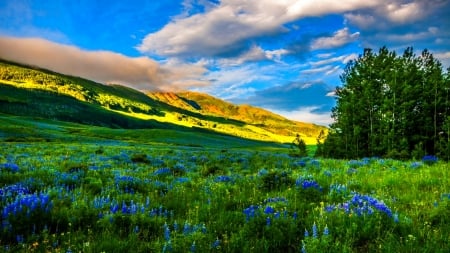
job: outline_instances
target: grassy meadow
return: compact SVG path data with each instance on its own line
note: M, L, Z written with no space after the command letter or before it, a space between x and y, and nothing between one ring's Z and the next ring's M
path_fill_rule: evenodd
M160 129L146 130L124 130L1 116L0 137L2 141L0 153L0 207L1 213L0 252L447 252L450 247L450 197L449 164L431 157L418 161L401 161L377 158L366 158L359 160L335 160L291 157L287 146L273 143L248 141L224 135L213 135L206 132L184 132Z

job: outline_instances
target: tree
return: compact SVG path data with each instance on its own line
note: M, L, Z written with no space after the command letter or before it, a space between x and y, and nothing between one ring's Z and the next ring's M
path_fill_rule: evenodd
M343 158L354 158L366 156L386 156L396 158L411 158L411 154L441 154L448 150L448 129L447 125L449 114L449 74L444 75L441 63L435 59L429 51L424 50L420 56L416 56L411 47L407 48L402 55L398 55L393 51L389 51L386 47L382 47L376 54L370 49L365 49L363 54L355 60L348 63L341 77L342 86L336 88L336 105L332 110L332 116L335 122L331 125L329 136L320 148L324 156Z
M308 155L306 145L302 138L301 138L299 134L297 134L296 137L293 142L292 145L291 150L292 148L292 155L294 156L303 157L307 157Z
M316 140L317 140L315 155L313 155L317 157L320 156L324 156L323 144L326 138L326 134L325 134L324 130L321 130Z

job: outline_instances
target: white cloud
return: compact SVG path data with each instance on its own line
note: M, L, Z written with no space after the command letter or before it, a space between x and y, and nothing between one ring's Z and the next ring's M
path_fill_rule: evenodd
M358 55L354 53L351 54L338 56L314 62L311 63L311 66L317 66L324 65L336 62L340 62L344 64L346 64L351 60L357 59ZM326 57L321 57L324 58Z
M430 16L432 13L441 8L446 8L447 2L438 0L436 1L430 0L428 1L414 0L407 2L401 0L397 0L387 3L378 5L373 8L357 10L344 15L347 22L360 28L365 30L382 29L389 29L395 26L407 24L413 24Z
M186 56L208 57L232 53L239 53L248 46L248 41L256 37L276 33L285 30L283 24L310 16L319 16L331 13L340 13L379 5L381 1L369 0L364 1L350 0L337 1L333 0L285 0L281 1L261 0L242 1L238 0L223 0L218 6L204 13L199 13L186 17L178 17L158 31L147 35L138 48L140 52L165 56ZM336 34L335 40L342 36L345 42L349 39L354 39L358 34L347 34L348 30L343 30ZM332 42L324 38L323 42L318 42L317 47L321 45L328 47L334 47ZM343 43L341 38L338 44Z
M400 24L412 22L422 18L428 13L428 9L420 2L412 2L403 4L394 2L394 3L387 4L380 8L379 13L387 18L392 22Z
M339 47L352 42L358 39L359 37L359 32L356 32L351 34L349 33L349 29L346 27L342 29L337 31L332 35L334 36L326 37L322 37L314 40L311 44L311 49L313 50L322 49L326 49Z
M394 34L378 34L373 37L377 39L377 40L386 41L397 42L406 43L410 43L413 41L423 40L435 37L437 36L439 32L438 28L434 27L429 27L427 30L419 32L410 32L402 34L398 33Z
M202 65L195 65L189 66L174 62L169 62L165 65L161 65L155 61L147 57L141 57L133 58L108 51L86 51L74 46L63 45L41 39L33 38L24 38L0 37L0 58L20 62L45 68L58 72L90 79L103 83L117 83L127 85L134 88L143 90L158 89L167 90L185 88L188 86L202 86L209 83L201 80L202 75L207 71Z
M300 107L295 110L284 110L270 109L271 111L284 117L293 120L303 122L308 122L315 123L315 124L327 126L334 122L333 121L332 117L331 119L331 114L330 112L322 113L314 112L319 109L321 108L318 106L308 106L306 107Z
M314 68L306 69L299 72L302 74L308 74L306 75L312 74L327 73L332 70L335 69L335 66L330 65L326 65L326 66Z

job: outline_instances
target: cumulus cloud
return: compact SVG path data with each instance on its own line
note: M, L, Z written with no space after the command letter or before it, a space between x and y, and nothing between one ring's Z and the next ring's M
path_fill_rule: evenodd
M378 5L373 8L357 10L351 12L344 15L348 23L365 30L382 29L390 29L393 27L408 24L413 24L428 17L440 9L448 8L448 2L439 0L430 0L428 1L418 0L406 2L399 0L395 1L392 1L388 3Z
M158 31L147 35L138 47L140 52L164 56L193 57L236 56L247 50L252 39L263 36L285 32L287 28L283 27L284 24L306 17L315 16L320 16L332 13L341 13L379 5L381 1L369 0L364 1L350 0L337 1L333 0L324 0L319 2L314 0L286 0L282 1L262 0L243 1L235 0L223 0L217 7L203 13L199 13L189 16L178 17ZM348 31L344 30L335 36L354 38L355 34L347 35ZM329 40L322 42L317 42L317 45L331 46Z
M311 49L313 50L322 49L326 49L340 47L344 45L352 42L358 39L359 35L359 32L351 33L349 33L349 29L346 27L342 29L335 32L334 32L333 36L327 37L322 37L314 40L311 44Z
M202 81L201 76L207 71L202 65L183 65L177 62L170 62L165 65L161 65L155 61L147 57L139 57L133 58L108 51L85 51L79 48L72 46L59 44L42 39L34 38L24 38L0 37L0 58L20 62L45 68L58 72L90 79L103 83L117 83L127 85L134 88L144 90L166 90L184 88L180 86L198 86L207 85L208 81Z

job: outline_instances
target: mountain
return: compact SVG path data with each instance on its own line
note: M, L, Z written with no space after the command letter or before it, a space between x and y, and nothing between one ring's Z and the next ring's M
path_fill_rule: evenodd
M149 92L145 93L120 85L106 85L78 77L65 75L36 67L0 60L0 112L15 115L45 118L113 128L140 129L148 128L171 129L182 131L197 130L208 131L250 139L277 142L291 142L296 134L300 134L306 143L314 144L316 138L322 130L327 131L325 127L312 124L291 121L265 110L247 105L235 105L205 94L194 92Z

